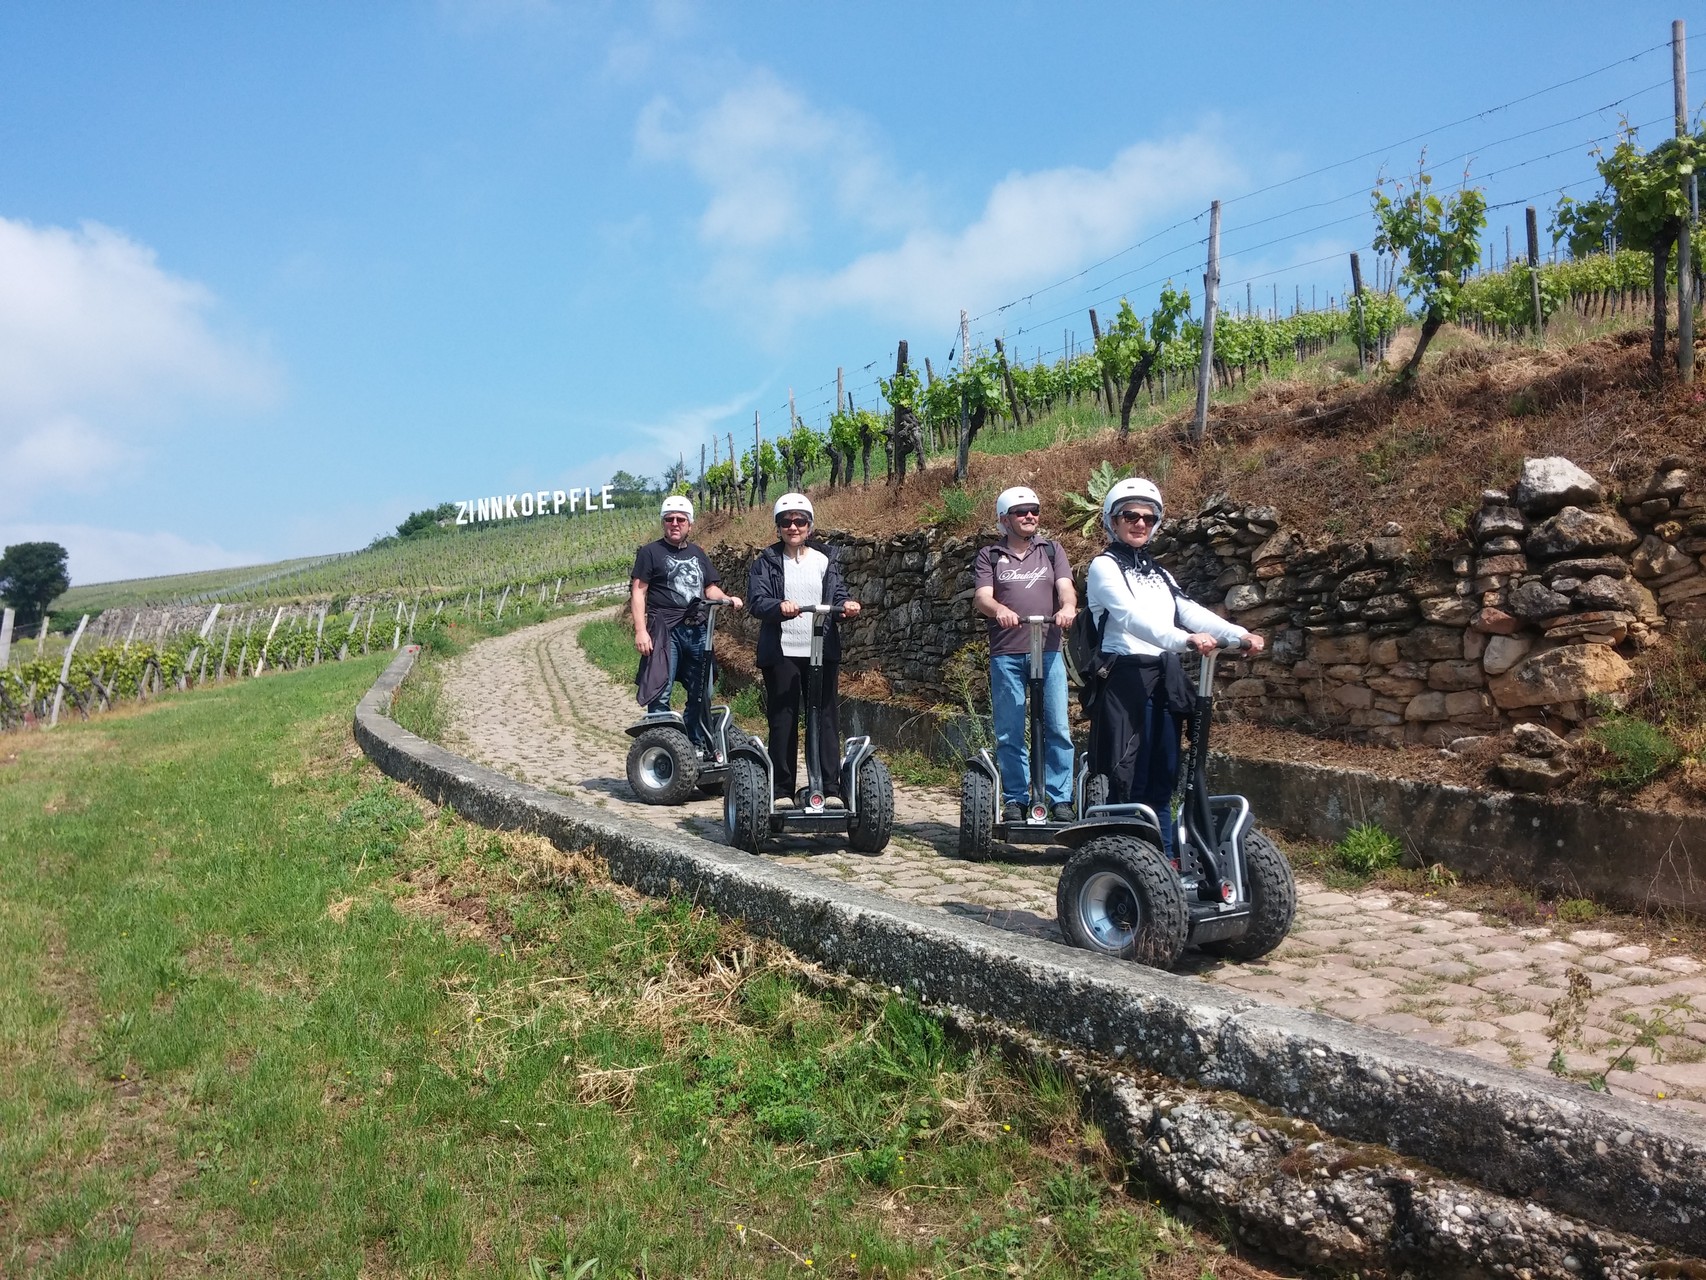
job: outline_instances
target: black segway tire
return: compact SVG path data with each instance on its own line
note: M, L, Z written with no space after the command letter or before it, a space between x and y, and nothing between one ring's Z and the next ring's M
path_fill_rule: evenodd
M724 786L724 820L726 841L732 847L754 854L760 852L764 840L769 833L769 783L764 769L750 756L738 756L730 762Z
M1089 775L1085 780L1084 799L1085 810L1108 803L1111 792L1111 784L1107 775L1098 773Z
M1065 937L1074 946L1159 968L1169 968L1180 956L1188 936L1188 912L1184 892L1177 874L1158 847L1131 835L1106 835L1087 842L1066 862L1057 889L1057 919Z
M700 763L697 752L687 735L679 729L667 725L645 730L636 736L627 754L626 771L628 781L638 799L651 805L678 805L692 798L698 786Z
M869 756L859 766L854 776L855 796L855 811L849 821L848 834L850 846L857 852L872 854L881 853L890 840L894 815L894 796L892 779L886 765L874 756Z
M978 769L966 769L961 778L958 853L963 859L980 862L988 860L993 854L995 812L994 781Z
M1237 962L1254 960L1274 950L1289 933L1296 909L1297 893L1294 875L1288 860L1269 837L1253 829L1244 837L1243 848L1245 872L1251 904L1251 922L1248 931L1240 937L1223 939L1202 944L1202 951Z

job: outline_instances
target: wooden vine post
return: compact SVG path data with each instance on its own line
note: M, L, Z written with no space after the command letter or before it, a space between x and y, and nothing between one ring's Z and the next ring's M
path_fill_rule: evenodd
M1214 200L1211 205L1207 263L1204 278L1204 310L1201 359L1195 410L1191 435L1193 443L1200 443L1206 433L1208 400L1213 367L1214 327L1218 297L1219 265L1220 201Z
M1366 373L1366 341L1364 319L1364 292L1360 267L1359 255L1353 251L1350 255L1350 266L1357 311L1357 340L1359 356L1359 374Z
M1526 209L1527 258L1532 307L1534 319L1534 334L1537 345L1543 340L1545 325L1539 275L1539 244L1536 209L1529 205Z
M1112 378L1106 366L1101 359L1099 350L1102 334L1096 310L1092 307L1089 311L1090 324L1096 348L1104 395L1104 402L1110 415L1115 411L1116 399Z
M1695 364L1692 271L1691 218L1682 217L1677 238L1678 349L1678 372L1680 381L1685 385L1692 384ZM1676 137L1680 140L1688 138L1688 104L1686 84L1686 36L1684 20L1678 19L1672 22L1673 83Z
M69 643L63 659L61 672L55 691L48 728L56 727L60 714L64 691L66 687L74 654L88 624L89 617L86 613L81 618Z
M0 671L5 670L9 664L10 653L15 617L15 609L7 606L0 615Z
M1011 373L1005 356L1003 340L998 337L993 340L1005 389L1013 419L1016 428L1022 424L1020 407Z
M264 670L267 662L268 650L283 614L284 606L279 606L276 611L274 619L268 631L252 674L258 677Z

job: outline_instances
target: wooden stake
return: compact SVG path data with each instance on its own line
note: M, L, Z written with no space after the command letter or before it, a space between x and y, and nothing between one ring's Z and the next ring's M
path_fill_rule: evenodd
M283 606L279 606L275 613L275 617L269 629L252 675L258 676L264 671L267 660L267 651L284 611Z
M89 622L89 617L86 613L81 618L64 655L59 681L56 687L48 728L56 727L61 709L63 696L75 650Z
M1220 201L1216 200L1211 203L1208 257L1204 278L1204 311L1201 360L1192 436L1193 442L1200 442L1206 433L1209 388L1213 369L1213 340L1219 280L1219 261Z
M1098 357L1105 403L1110 414L1115 413L1117 403L1112 379L1108 370ZM1092 307L1089 311L1089 318L1094 340L1098 348L1103 335L1101 331L1096 310Z
M1545 326L1539 277L1539 245L1536 209L1529 205L1526 209L1527 253L1531 299L1534 318L1533 332L1537 343L1542 340Z
M1016 390L1004 352L1003 340L997 336L994 342L1004 386L1013 418L1015 429L1021 424L1020 409L1016 394Z
M1359 355L1359 373L1366 373L1366 339L1362 303L1364 295L1359 259L1359 255L1353 251L1350 255L1350 265L1354 292L1357 302L1357 339Z
M15 609L7 606L0 615L0 671L4 671L9 665L10 652L15 618Z
M1690 219L1683 218L1677 240L1678 320L1678 372L1680 381L1685 385L1692 384L1695 365L1691 229ZM1684 20L1678 19L1672 22L1673 81L1676 137L1682 139L1688 136L1688 102L1686 84L1686 34Z

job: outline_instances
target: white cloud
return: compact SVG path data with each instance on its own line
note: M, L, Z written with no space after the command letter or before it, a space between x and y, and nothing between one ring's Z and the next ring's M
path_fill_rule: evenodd
M573 479L582 484L589 477L605 478L620 469L657 479L661 472L680 458L686 458L690 474L697 474L699 448L716 432L720 438L732 433L737 453L750 446L752 425L748 413L763 389L754 389L738 393L722 403L679 409L653 421L621 427L617 433L634 441L633 446L594 457L576 468ZM767 434L773 436L782 424L779 420L768 425Z
M276 392L277 376L269 359L213 330L214 297L204 286L163 271L151 250L109 227L87 222L74 230L0 218L0 477L0 515L21 513L32 494L51 501L55 490L95 488L120 465L131 462L149 439L191 409L210 405L252 407L266 403Z
M703 185L706 199L696 221L699 239L710 252L703 282L709 296L728 301L767 329L785 325L793 317L854 309L885 321L909 324L950 322L962 306L981 312L1121 249L1239 182L1238 166L1213 128L1125 146L1102 167L1068 166L1007 174L992 185L977 216L962 226L944 225L931 216L925 181L900 175L874 133L857 115L824 111L768 71L752 71L706 107L693 113L660 96L643 108L636 129L637 152L644 159L684 166ZM838 265L783 267L785 253L796 264L812 260Z
M915 228L893 247L868 252L833 272L785 276L775 284L779 305L792 315L855 308L886 318L911 322L941 322L963 306L978 311L1000 303L1131 243L1164 217L1202 203L1234 182L1237 169L1222 145L1211 134L1197 133L1166 141L1137 143L1122 150L1104 168L1067 167L1009 175L994 185L978 218L960 229Z
M768 72L759 69L729 89L705 110L689 115L669 98L655 98L640 112L635 143L642 159L685 164L709 190L709 199L697 222L700 239L716 251L740 254L800 243L826 222L841 221L872 229L893 229L917 214L917 186L892 172L862 120L850 113L824 113Z
M256 554L230 550L212 543L194 541L166 531L144 533L71 523L0 524L0 547L26 541L53 541L67 548L71 580L74 586L259 563L265 558Z

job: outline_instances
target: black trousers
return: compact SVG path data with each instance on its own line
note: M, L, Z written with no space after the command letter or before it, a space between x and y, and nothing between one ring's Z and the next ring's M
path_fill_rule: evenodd
M773 763L775 795L790 798L805 783L797 777L800 720L810 668L810 658L783 656L777 665L763 668L769 752ZM816 712L819 769L825 795L839 795L840 742L837 691L838 662L824 662L822 669L822 697Z
M1147 803L1160 820L1164 852L1171 854L1173 829L1170 807L1181 761L1181 727L1167 704L1164 668L1160 658L1123 656L1115 661L1092 712L1089 748L1091 772L1106 774L1110 780L1110 799L1116 803Z

